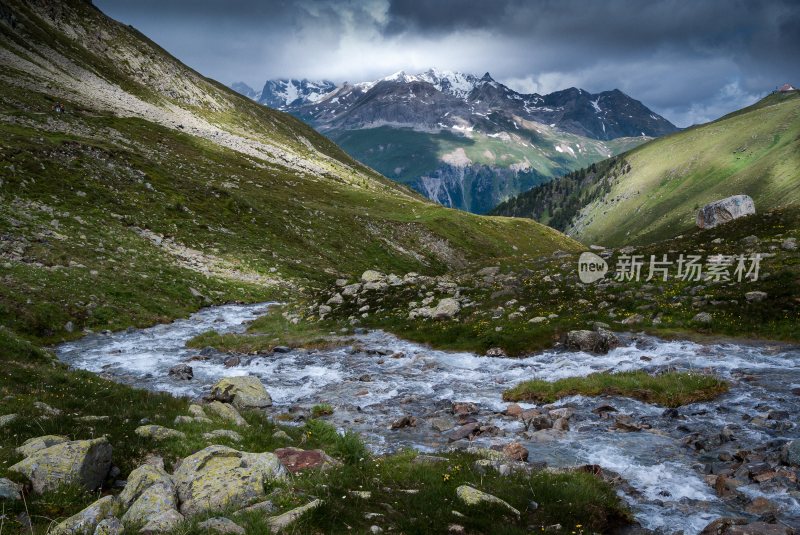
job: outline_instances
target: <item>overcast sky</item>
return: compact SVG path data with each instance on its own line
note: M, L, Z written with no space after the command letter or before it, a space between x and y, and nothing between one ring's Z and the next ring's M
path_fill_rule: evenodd
M193 68L224 83L242 81L259 90L266 79L290 77L354 82L376 79L400 70L417 73L431 67L482 74L488 72L517 91L545 93L573 86L596 92L617 88L638 99L679 126L705 122L749 104L786 81L800 86L800 1L796 0L604 0L303 0L295 2L279 0L94 0L96 5L117 20L131 24Z

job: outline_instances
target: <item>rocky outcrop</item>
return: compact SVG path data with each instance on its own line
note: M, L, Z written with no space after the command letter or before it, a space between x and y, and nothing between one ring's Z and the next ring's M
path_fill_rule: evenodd
M39 493L54 489L64 484L77 483L89 490L94 490L102 484L109 472L112 460L112 448L105 437L96 439L64 442L34 452L22 461L10 467L9 471L22 475L29 480L34 492Z
M213 399L224 403L231 403L239 409L258 409L268 407L272 405L272 399L261 381L257 377L251 376L235 376L221 379L212 389L211 396Z
M699 228L706 229L712 228L738 218L755 214L755 206L752 198L746 195L736 195L707 204L701 208L697 215L696 223Z
M266 497L265 486L273 480L286 478L287 473L276 455L271 453L244 453L221 445L212 445L184 459L173 476L180 504L180 512L185 515L192 515L205 511L221 511L228 508L242 508Z

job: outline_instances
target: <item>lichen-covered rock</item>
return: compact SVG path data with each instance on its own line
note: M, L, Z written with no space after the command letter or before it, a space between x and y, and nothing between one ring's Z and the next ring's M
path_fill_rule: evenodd
M383 281L385 278L384 274L374 270L368 270L363 273L361 277L361 281L365 283L371 283Z
M316 469L325 470L341 464L340 462L330 457L323 450L307 450L291 447L275 449L274 453L288 471L294 473L311 469Z
M248 427L249 425L246 421L236 409L236 408L229 404L216 401L214 401L206 405L206 410L210 413L224 420L232 423L240 427Z
M168 510L150 519L139 532L142 535L157 535L170 532L182 522L184 521L184 517L177 510Z
M235 376L224 378L214 385L212 389L211 396L216 400L225 403L231 403L239 409L260 408L265 408L272 405L272 399L261 381L257 377L251 376Z
M127 524L132 523L145 523L151 519L171 510L177 510L176 492L173 484L171 480L164 480L147 487L133 503L122 518L123 523Z
M235 442L239 442L243 440L243 437L238 433L236 431L224 429L217 429L203 434L203 438L210 441L224 438Z
M4 478L0 478L0 500L11 501L15 501L21 499L21 486L8 479Z
M185 439L186 437L185 433L172 429L157 425L146 425L138 427L135 431L136 435L145 438L149 438L157 441L173 439Z
M87 533L93 533L100 522L103 520L114 516L119 509L119 507L113 496L105 496L92 504L78 513L58 524L54 529L49 532L52 535L77 535Z
M122 535L124 532L124 527L121 521L116 517L111 517L103 520L98 524L94 531L94 535Z
M697 227L705 229L712 228L738 218L750 215L755 214L755 206L752 198L746 195L735 195L708 204L701 208L697 215L696 221Z
M180 415L175 417L173 421L174 425L188 424L195 423L201 423L206 424L213 423L211 419L204 417L198 417L192 416Z
M269 518L267 522L272 532L279 532L285 529L295 522L307 512L316 508L321 504L320 500L316 499L305 505L291 510L285 513Z
M445 298L440 300L436 307L432 311L431 316L435 319L450 319L457 315L461 308L460 304L455 298Z
M30 456L37 451L48 448L54 445L70 441L69 438L63 436L53 435L45 435L47 436L36 437L26 440L21 447L17 447L15 452L26 457Z
M150 487L157 484L166 485L173 485L171 478L162 467L151 464L145 464L133 470L128 477L125 487L119 495L119 500L124 508L130 507L142 494L146 490Z
M54 489L64 484L79 483L87 489L92 490L100 486L108 474L111 467L112 448L105 437L95 439L64 442L35 452L24 460L10 467L9 471L22 475L30 481L34 492L39 493Z
M598 329L597 331L581 330L569 331L566 337L565 344L567 349L603 354L619 345L619 341L613 333L604 329Z
M189 414L194 417L199 418L207 418L202 406L195 404L191 404L188 409Z
M495 504L505 508L516 516L520 515L519 511L505 501L497 497L479 490L467 485L461 485L456 489L456 493L459 499L467 505L472 506L486 503Z
M245 453L221 445L212 445L184 459L173 476L180 504L180 511L185 515L192 515L205 511L219 511L231 507L243 507L265 498L265 485L271 481L286 478L287 472L274 453Z
M243 535L246 533L244 528L238 525L228 518L222 517L215 517L198 524L198 528L204 532L216 533L223 535Z

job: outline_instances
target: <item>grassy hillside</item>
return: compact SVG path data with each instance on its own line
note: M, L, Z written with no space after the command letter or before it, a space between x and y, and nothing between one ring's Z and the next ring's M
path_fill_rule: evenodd
M754 198L758 212L800 203L800 95L796 93L771 95L754 105L710 123L652 141L600 166L600 172L586 171L568 176L542 189L535 189L499 207L492 213L532 217L545 222L555 219L556 227L566 229L568 234L586 243L596 242L611 246L629 243L646 243L673 236L692 228L698 208L711 201L736 194L747 194Z
M578 246L564 236L532 222L477 217L437 206L352 160L328 140L291 116L264 108L189 70L137 33L104 17L91 6L78 1L37 8L21 3L10 3L14 24L0 24L4 84L0 85L0 204L0 321L25 336L49 341L76 336L84 329L116 328L168 319L210 302L263 299L367 269L433 272L517 254L542 254ZM56 101L65 104L64 114L52 110Z
M446 131L428 132L385 126L367 129L325 132L350 155L381 173L442 203L476 213L486 213L499 202L570 171L575 170L637 146L650 138L621 138L609 141L600 141L564 132L517 117L513 124L500 124L507 130L489 135L478 132L463 133Z

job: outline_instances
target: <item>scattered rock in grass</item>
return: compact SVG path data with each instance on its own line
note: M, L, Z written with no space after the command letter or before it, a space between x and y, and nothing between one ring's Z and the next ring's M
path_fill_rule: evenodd
M191 404L188 409L189 414L197 418L205 418L206 414L201 406L196 404Z
M246 533L245 529L238 525L228 518L222 517L213 517L197 525L197 527L204 532L216 533L222 535L243 535Z
M36 452L50 447L54 445L64 443L70 441L67 437L56 435L45 435L47 436L36 437L26 440L21 446L16 448L15 452L25 457L30 456Z
M415 464L435 464L444 462L448 462L448 458L438 456L422 454L418 454L412 462Z
M93 533L100 522L106 519L113 517L120 509L113 496L106 496L101 498L78 513L64 520L49 532L51 535L77 535L85 533Z
M461 308L460 304L455 298L445 298L440 300L436 307L432 311L431 316L435 319L450 319L457 315Z
M285 529L295 522L307 512L317 508L322 503L319 499L315 499L307 504L277 516L270 517L267 521L272 532L279 532Z
M497 497L479 490L467 485L461 485L456 490L456 495L461 501L467 505L472 506L488 503L498 505L508 510L516 516L520 516L520 512L505 501Z
M289 472L294 473L307 470L319 469L323 471L341 464L340 462L327 455L323 450L307 450L291 447L275 449L274 453L283 465Z
M12 423L18 418L18 414L9 414L1 416L0 417L0 428L1 428L8 425Z
M205 406L206 410L225 421L232 423L240 427L248 427L249 425L237 410L231 405L226 403L222 403L218 401L213 401Z
M272 405L272 399L261 381L257 377L251 376L237 376L223 378L213 386L211 394L212 399L225 403L232 403L237 409L260 408L264 408Z
M284 441L292 441L291 436L289 435L284 431L279 429L272 434L273 439Z
M692 320L693 322L706 325L711 324L713 320L712 315L706 312L702 312L695 315Z
M199 423L208 424L213 423L211 419L204 417L187 416L183 415L179 415L173 421L174 425L186 424L193 423Z
M745 299L750 303L754 303L764 301L767 297L767 293L762 291L753 291L745 293Z
M380 527L376 525L372 525L370 528L370 533L374 534L378 534L383 532L383 529Z
M145 438L149 438L156 441L175 439L185 439L186 437L185 433L172 429L157 425L145 425L138 427L135 431L135 435Z
M784 240L781 245L782 249L789 251L793 251L797 249L797 242L796 238L791 237Z
M235 442L239 442L243 440L243 437L238 433L232 430L223 429L213 430L214 431L207 432L202 435L205 440L216 440L224 438Z
M169 369L168 375L174 379L183 381L187 381L193 379L193 368L187 364L179 364Z
M604 329L600 329L596 331L584 330L577 330L568 332L565 341L566 348L570 350L576 350L601 354L604 354L619 345L619 340L613 333Z
M182 515L191 515L206 511L220 511L229 508L242 508L266 497L265 488L272 481L284 479L288 473L274 453L251 453L241 452L225 446L212 445L184 459L174 473L173 478L177 491Z
M0 478L0 500L11 501L15 501L20 499L21 495L22 487L10 480L5 478Z
M364 283L372 283L382 281L385 279L385 275L377 271L373 270L368 270L362 273L361 280Z
M372 493L370 491L366 491L350 490L352 491L348 491L348 494L354 497L362 499L369 499L372 497Z
M240 510L235 514L244 514L256 512L263 513L271 514L278 510L277 508L271 500L266 500L249 506Z
M61 415L62 411L58 409L54 408L43 402L35 401L32 405L37 409L46 417L56 417Z
M93 490L100 486L108 474L111 467L112 447L104 436L98 439L63 442L35 452L20 462L12 466L8 470L23 476L30 481L33 491L40 494L49 490L53 490L62 485L72 483L79 483L88 490Z
M158 535L168 533L175 529L178 525L184 521L184 516L175 510L168 510L154 517L150 518L141 530L139 531L140 535Z

